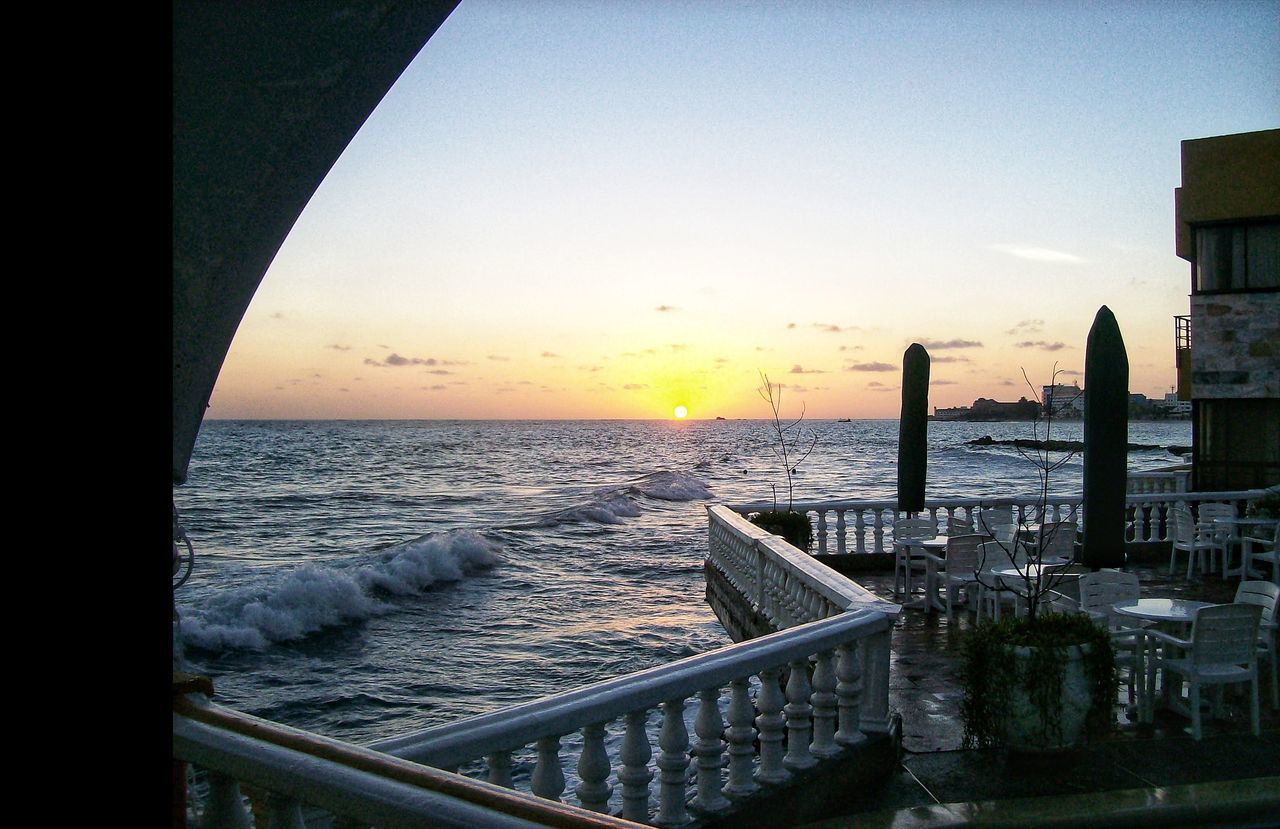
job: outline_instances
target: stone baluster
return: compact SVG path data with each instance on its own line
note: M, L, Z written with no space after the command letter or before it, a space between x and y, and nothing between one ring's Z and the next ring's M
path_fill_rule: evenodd
M724 745L722 738L725 727L718 705L719 689L714 687L699 691L699 707L695 723L695 732L698 738L694 743L693 752L697 759L697 793L693 802L698 808L710 814L726 809L731 803L721 794Z
M846 514L846 510L836 510L836 528L837 554L845 554L848 552L847 545L847 537Z
M783 761L786 768L792 771L807 769L815 765L818 761L810 752L809 746L812 734L812 707L810 703L811 687L808 675L808 660L802 658L790 662L790 675L786 688L787 704L783 707L786 716L787 740L788 748Z
M929 508L929 513L935 527L937 526L938 522L938 507L934 506Z
M824 759L832 757L839 753L840 749L835 740L837 713L837 697L835 693L837 681L834 665L835 657L834 651L825 651L818 654L812 679L813 692L810 699L813 719L813 739L809 749L815 757Z
M881 553L885 552L883 543L884 535L884 522L883 511L880 509L873 509L873 529L874 541L873 552L877 553Z
M267 795L267 805L268 815L266 823L266 829L306 829L299 801L291 797L273 792Z
M200 829L248 829L252 825L249 814L242 797L238 783L235 779L218 772L210 771L208 777L208 795L199 823Z
M763 783L780 783L789 779L790 775L783 765L783 750L782 746L785 718L783 714L784 700L779 683L781 668L772 668L759 672L761 687L755 702L760 713L755 719L760 747L760 764L754 777L757 781Z
M488 783L507 788L514 788L511 773L511 751L499 751L489 754L486 759L488 772Z
M865 532L866 528L865 519L865 512L861 509L855 510L855 531L856 535L855 542L856 553L866 553L866 545Z
M753 549L755 556L754 569L756 590L754 596L756 608L762 615L768 616L766 609L766 567L767 557L763 549L757 544L753 544Z
M817 521L818 551L819 555L828 553L828 539L827 510L817 510L818 517Z
M566 784L559 755L560 739L557 735L540 738L537 742L537 758L531 781L531 790L534 795L558 802Z
M610 769L610 761L604 745L605 731L605 723L596 723L581 727L583 744L577 767L580 781L575 790L582 807L595 812L606 812L613 787L607 784Z
M619 756L622 765L617 776L622 786L623 808L622 817L633 822L646 823L648 819L649 785L654 775L647 766L652 754L646 727L646 710L638 710L626 714L626 729Z
M749 678L734 679L731 684L731 697L728 712L729 726L724 733L728 744L729 765L728 782L723 790L730 795L743 796L751 794L759 788L752 777L753 768L755 731L753 725L754 709L749 696Z
M890 633L888 629L861 639L863 686L859 724L860 730L866 733L887 733L889 725L888 697L890 669Z
M837 683L835 689L838 711L838 729L835 735L835 740L839 745L846 746L854 745L867 740L860 727L863 689L863 661L857 641L845 643L837 648L838 658L836 670Z
M663 722L659 737L659 753L656 763L660 771L659 810L654 822L660 826L676 826L686 823L689 819L685 801L685 775L689 762L688 752L689 744L688 733L683 720L684 699L673 699L662 704Z

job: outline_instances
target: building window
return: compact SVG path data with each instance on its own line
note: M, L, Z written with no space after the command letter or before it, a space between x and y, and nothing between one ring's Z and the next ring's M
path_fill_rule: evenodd
M1280 222L1202 226L1195 230L1195 293L1206 293L1280 289Z
M1280 398L1257 399L1209 399L1197 401L1195 407L1194 488L1199 491L1230 491L1264 487L1280 483Z

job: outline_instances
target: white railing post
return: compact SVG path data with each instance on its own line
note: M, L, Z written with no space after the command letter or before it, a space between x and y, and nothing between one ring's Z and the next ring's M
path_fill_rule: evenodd
M828 550L828 539L827 510L818 510L817 530L818 540L818 554L826 554Z
M865 733L887 733L889 723L888 696L890 668L890 633L888 629L864 638L860 649L863 654L863 688L859 727Z
M683 720L684 698L670 700L662 704L663 722L659 738L660 751L656 763L660 771L659 810L654 822L660 826L679 826L689 820L685 799L685 773L689 764L688 750L689 746L688 733Z
M865 532L865 515L862 509L855 510L855 530L856 534L855 545L857 553L866 553Z
M836 692L838 711L838 730L835 735L835 739L838 744L846 746L855 745L867 740L861 729L860 718L862 707L863 685L863 668L864 660L860 652L862 648L856 643L850 642L837 647L838 658L836 674L837 678Z
M560 736L548 736L537 739L537 758L531 781L531 790L535 795L550 800L559 801L566 784L559 756Z
M836 694L837 680L834 664L835 654L829 650L818 654L812 681L813 691L811 698L813 713L813 739L810 749L813 755L825 759L835 756L840 750L835 740L837 713L837 698Z
M847 554L847 538L846 511L842 509L836 511L837 519L836 527L837 549L837 554Z
M584 808L598 812L606 812L612 789L607 783L610 770L610 761L604 745L605 731L605 723L597 723L582 727L583 746L577 767L580 781L575 790L580 803Z
M488 782L507 788L514 788L511 773L511 752L507 751L492 752L486 759L488 771Z
M241 794L238 781L220 772L210 771L208 775L208 795L199 823L200 829L251 829L251 820Z
M719 708L719 688L707 688L699 692L699 707L695 722L695 732L698 738L693 747L693 752L697 758L697 793L693 803L704 812L716 812L727 808L731 803L721 794L724 743L721 738L725 727Z
M786 687L786 696L787 702L784 708L786 719L788 749L783 761L785 768L794 771L810 768L817 763L817 759L811 754L809 745L812 733L812 707L809 702L811 691L811 687L808 676L808 659L797 659L789 663L790 675Z
M648 821L649 785L654 776L647 766L652 754L646 727L646 710L637 710L626 714L626 730L620 753L621 767L618 774L619 781L622 785L623 808L622 816L631 821L643 823Z
M759 672L761 686L756 698L756 705L760 713L755 720L758 734L760 763L754 778L761 783L782 783L791 777L783 764L783 741L785 718L783 714L784 701L779 684L781 669L774 667Z
M268 793L267 800L268 817L266 829L306 829L301 810L301 806L298 800L278 793Z
M873 510L873 531L874 541L873 552L878 553L884 552L883 543L884 531L883 514L882 510L877 508Z
M749 679L741 678L731 682L731 698L728 712L729 726L724 733L728 744L729 766L729 779L724 789L726 793L737 796L753 794L759 788L752 776L755 751L754 746L755 730L753 726L754 711L749 694Z

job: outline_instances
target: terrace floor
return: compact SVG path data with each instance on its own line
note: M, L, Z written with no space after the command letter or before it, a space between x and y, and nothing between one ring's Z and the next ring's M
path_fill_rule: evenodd
M1189 719L1157 710L1154 726L1141 727L1121 712L1115 733L1084 748L1039 759L1012 756L1000 751L963 750L956 631L971 628L974 617L958 611L955 628L949 627L944 613L926 615L922 610L904 609L892 635L890 706L903 717L903 753L898 769L881 791L870 793L857 815L811 824L812 829L854 826L946 826L977 822L987 825L1136 825L1154 818L1171 825L1280 825L1280 713L1269 706L1270 687L1265 677L1262 686L1262 737L1251 736L1246 701L1228 698L1228 718L1203 721L1204 740L1197 742L1189 736ZM1219 603L1233 600L1238 580L1169 578L1167 561L1131 566L1139 575L1144 596L1178 597ZM892 600L892 572L862 572L851 577L879 596Z

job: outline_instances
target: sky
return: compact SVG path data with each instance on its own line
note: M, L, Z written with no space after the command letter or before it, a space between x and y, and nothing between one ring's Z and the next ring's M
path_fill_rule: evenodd
M463 0L380 103L322 183L277 254L239 328L211 399L208 418L458 419L670 418L679 404L694 418L767 417L760 376L782 386L782 414L820 418L897 418L904 349L919 341L931 355L930 409L1031 396L1052 378L1083 384L1086 335L1101 305L1115 313L1129 354L1131 391L1161 398L1174 382L1174 316L1189 313L1190 264L1174 254L1173 189L1179 185L1181 140L1280 127L1280 2L667 2Z

